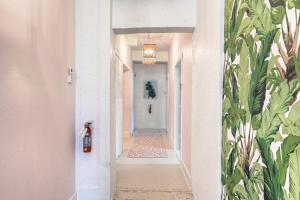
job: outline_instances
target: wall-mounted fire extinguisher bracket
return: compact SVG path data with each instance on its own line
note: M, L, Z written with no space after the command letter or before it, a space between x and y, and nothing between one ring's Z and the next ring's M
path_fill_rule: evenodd
M93 126L92 128L93 121L89 121L85 123L83 128L81 132L81 136L83 139L83 152L86 153L90 153L92 150L92 136Z

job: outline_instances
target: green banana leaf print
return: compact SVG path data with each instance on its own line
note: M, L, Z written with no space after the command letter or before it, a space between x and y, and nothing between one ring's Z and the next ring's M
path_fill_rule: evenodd
M300 0L225 0L224 25L224 65L222 123L222 147L221 162L222 200L300 200L300 61Z

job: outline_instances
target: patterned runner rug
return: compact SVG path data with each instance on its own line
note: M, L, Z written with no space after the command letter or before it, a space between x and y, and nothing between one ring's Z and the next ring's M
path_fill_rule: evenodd
M127 157L132 158L167 158L168 156L164 141L164 139L162 135L153 135L149 134L151 135L138 135L134 137L132 146L131 147L128 153Z

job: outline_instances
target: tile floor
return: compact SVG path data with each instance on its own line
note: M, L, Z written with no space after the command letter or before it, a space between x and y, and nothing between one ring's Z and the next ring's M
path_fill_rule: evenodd
M117 191L114 200L192 200L192 195L178 164L155 164L122 164L118 165L117 182Z
M172 150L168 149L168 158L127 158L127 151L126 147L123 153L117 162L117 191L113 200L193 200L192 195L189 187L182 172L176 154Z

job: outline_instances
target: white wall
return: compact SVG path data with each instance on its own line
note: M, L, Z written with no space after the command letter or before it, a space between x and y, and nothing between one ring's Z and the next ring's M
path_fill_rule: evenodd
M67 84L67 74L68 66L74 66L74 0L68 0L62 1L54 0L5 0L0 2L0 128L0 199L7 200L67 200L75 193L75 138L74 134L75 120L75 84Z
M188 176L190 176L191 170L191 113L192 83L192 34L188 33L182 33L178 34L175 34L170 48L169 64L168 68L169 76L169 121L168 119L169 139L172 144L173 142L173 134L175 130L174 116L176 114L174 106L174 92L175 88L174 82L175 66L181 58L181 84L182 84L181 88L182 92L181 99L181 114L182 118L181 127L181 136L182 134L181 143L181 158L185 166Z
M223 42L222 38L223 32L223 5L222 1L216 0L204 0L197 3L197 25L193 37L193 56L192 79L192 166L192 185L194 194L197 200L203 199L216 200L221 198L221 162L221 114L222 80L222 68Z
M125 29L148 28L157 28L162 27L166 28L170 27L183 28L191 28L195 27L196 22L196 18L195 9L196 0L113 0L113 29Z
M133 122L133 105L132 101L133 97L133 80L132 61L130 66L129 64L129 70L123 73L123 126L124 138L129 138L131 133L133 129L133 125L132 120Z
M114 191L115 181L115 118L115 89L113 84L115 84L115 68L110 68L114 64L112 47L114 37L111 32L111 0L94 0L86 1L76 0L76 63L78 70L77 90L76 139L76 183L79 200L109 200ZM86 155L82 151L82 139L78 136L79 132L86 120L94 120L93 147L92 153Z
M128 86L123 84L127 83L126 78L127 80L126 74L124 78L125 73L129 73L129 71L124 71L125 69L130 71L132 66L131 54L131 50L129 46L126 41L125 35L116 35L115 40L115 53L116 61L115 65L116 69L116 155L118 158L121 154L123 149L123 135L129 133L130 115L130 111L128 103L130 102L129 94L130 92ZM126 93L124 100L124 93ZM127 122L126 126L123 125ZM126 132L128 133L123 133Z

